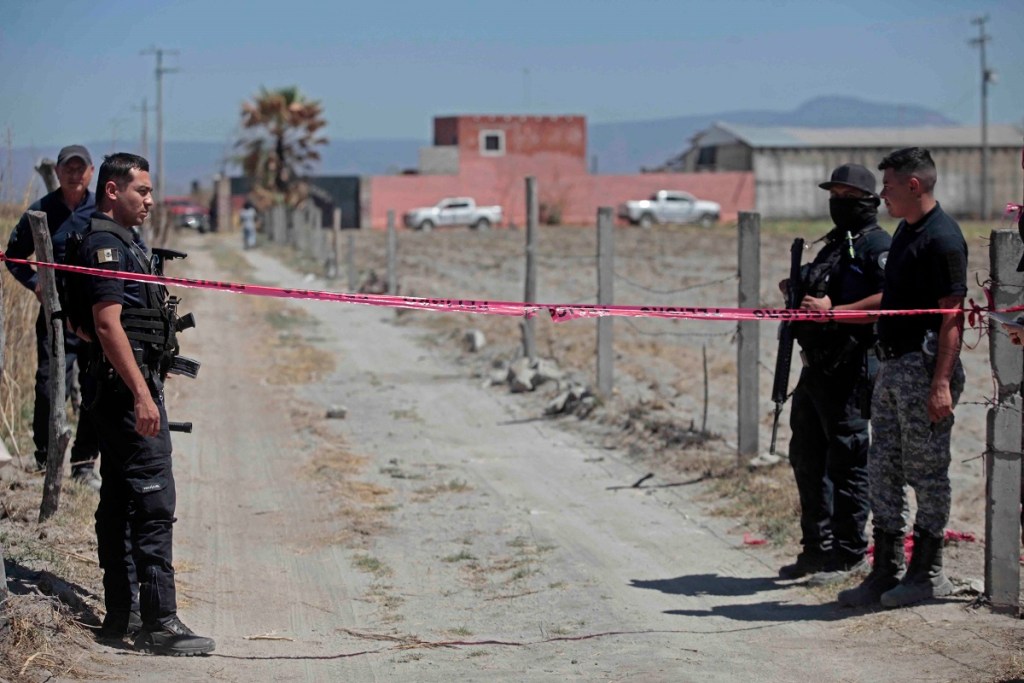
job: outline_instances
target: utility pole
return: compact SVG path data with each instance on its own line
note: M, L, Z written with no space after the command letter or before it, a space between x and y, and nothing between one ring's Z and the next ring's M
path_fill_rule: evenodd
M157 175L156 184L156 199L159 208L157 212L158 222L156 229L157 237L161 240L165 232L163 203L165 196L164 153L163 134L163 74L179 71L175 68L164 68L163 63L164 54L177 55L179 51L152 47L140 53L144 55L151 54L156 55L156 66L155 70L156 86L156 171ZM154 240L154 244L158 244L158 240Z
M152 108L148 107L148 100L144 96L141 107L135 106L132 107L133 111L141 112L142 116L141 121L141 141L140 156L147 157L149 153L148 144L148 116Z
M118 133L121 126L124 123L125 119L121 118L110 118L111 132L111 153L117 153L118 137Z
M992 37L985 32L985 25L990 18L986 15L977 17L971 20L971 25L977 25L979 29L979 37L968 41L973 46L978 46L980 50L981 70L981 192L981 207L980 216L982 220L986 221L990 219L990 203L988 195L988 175L989 157L988 134L988 117L987 108L988 84L995 81L995 72L987 68L986 53L986 44Z

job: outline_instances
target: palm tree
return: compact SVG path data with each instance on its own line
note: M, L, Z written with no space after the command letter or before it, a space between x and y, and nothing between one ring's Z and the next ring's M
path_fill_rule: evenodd
M235 144L241 151L240 159L244 172L253 182L254 190L283 200L292 206L303 197L302 180L321 158L315 147L326 144L327 138L316 133L326 126L320 102L306 99L295 85L274 90L262 87L257 95L242 104L241 117L242 136Z

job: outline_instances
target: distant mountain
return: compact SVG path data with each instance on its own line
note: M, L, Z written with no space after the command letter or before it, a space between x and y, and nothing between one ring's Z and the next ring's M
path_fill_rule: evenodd
M740 110L662 119L589 125L588 143L591 160L596 156L598 173L636 173L640 168L658 166L687 148L693 135L719 121L748 125L822 128L841 127L908 127L953 125L957 123L932 110L914 105L880 104L849 97L827 96L813 99L788 112L764 110Z
M632 174L644 167L658 166L684 150L694 134L718 121L749 125L807 127L904 127L951 125L957 123L929 109L913 105L881 104L848 97L829 96L812 99L792 111L740 110L654 120L596 124L589 125L589 159L596 161L597 172L605 174ZM334 140L324 149L319 172L328 174L377 175L392 174L417 166L419 148L430 145L430 140L402 139ZM239 169L225 160L234 152L228 144L203 142L167 142L166 149L167 190L169 194L185 194L195 179L207 187L217 172L237 173ZM19 201L27 193L31 199L42 194L42 186L32 169L41 156L55 156L57 149L19 147L8 150L0 149L0 201ZM109 142L86 143L97 164L110 149ZM122 147L134 152L132 143Z

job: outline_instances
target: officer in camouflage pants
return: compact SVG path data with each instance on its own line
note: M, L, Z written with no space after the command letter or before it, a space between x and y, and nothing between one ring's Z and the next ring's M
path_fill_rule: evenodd
M930 423L926 404L920 399L928 393L935 365L934 348L930 355L924 351L912 352L881 365L872 402L872 456L868 464L869 479L873 485L872 505L875 527L886 529L902 529L905 525L907 499L904 492L906 484L912 486L918 499L915 527L934 537L942 537L952 501L949 475L952 416L939 423ZM956 405L964 387L965 374L958 358L950 382L952 401Z
M878 354L881 364L873 395L871 415L872 439L868 463L875 546L873 570L858 587L838 593L838 601L845 606L877 605L897 607L952 593L952 586L942 571L943 532L950 512L951 492L948 473L953 412L966 380L959 358L963 319L962 310L966 287L967 246L957 223L943 211L932 195L937 173L928 150L910 147L889 154L878 167L884 171L882 197L891 215L903 219L894 234L886 266L881 310L944 309L951 313L883 316L878 322ZM914 554L904 575L903 541L907 503L905 486L913 486L918 506L914 527Z

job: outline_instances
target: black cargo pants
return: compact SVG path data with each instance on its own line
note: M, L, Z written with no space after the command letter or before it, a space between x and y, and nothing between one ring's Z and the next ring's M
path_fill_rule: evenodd
M848 563L857 561L865 555L868 543L865 527L870 511L867 463L869 444L869 420L861 415L862 392L870 390L870 380L877 372L877 360L871 353L859 355L830 372L805 366L792 396L790 423L793 432L789 452L800 501L801 542L806 552L814 554L832 554L837 560Z
M172 553L172 535L176 498L172 466L172 448L162 389L155 379L150 381L153 397L160 411L161 427L156 437L143 437L135 431L134 397L119 380L101 383L95 411L95 420L103 453L101 464L102 483L96 521L99 560L103 575L105 605L108 611L130 609L133 602L135 572L139 583L139 606L144 624L153 626L176 614L176 597Z

